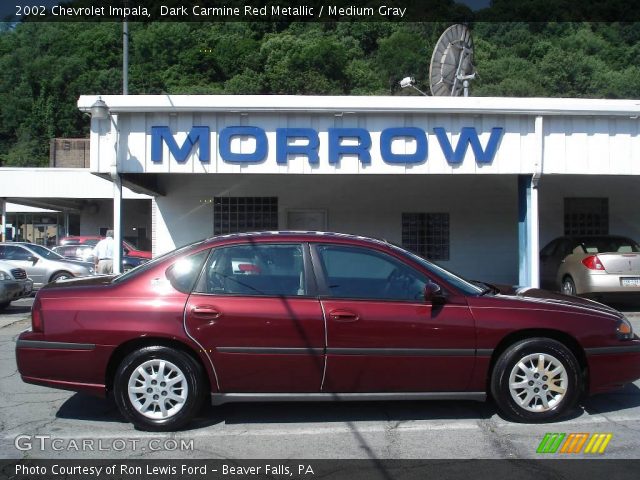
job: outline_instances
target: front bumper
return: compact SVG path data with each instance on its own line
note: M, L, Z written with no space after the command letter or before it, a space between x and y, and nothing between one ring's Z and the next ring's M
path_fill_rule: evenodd
M640 339L637 338L627 342L621 342L619 346L612 347L592 348L585 349L589 368L589 377L590 381L589 390L590 394L600 393L616 389L640 379Z
M22 298L29 296L33 290L33 283L29 278L24 280L10 280L0 281L0 303L10 302Z

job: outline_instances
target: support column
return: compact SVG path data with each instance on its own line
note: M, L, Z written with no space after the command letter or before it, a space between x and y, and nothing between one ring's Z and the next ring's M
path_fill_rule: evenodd
M0 241L4 242L6 239L6 199L4 198L0 198L1 223L0 237Z
M120 175L116 172L112 172L113 188L113 220L114 242L113 274L117 274L122 273L122 239L123 235L122 222L122 183Z
M65 211L64 214L64 236L69 236L69 212Z
M537 178L533 175L519 175L518 180L518 203L519 213L518 217L519 225L519 285L523 286L539 288L539 231Z

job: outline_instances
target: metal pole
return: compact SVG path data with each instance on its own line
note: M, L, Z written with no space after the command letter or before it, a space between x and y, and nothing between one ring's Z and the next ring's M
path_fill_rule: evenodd
M122 217L122 184L120 176L117 172L113 177L113 220L114 242L113 273L116 274L122 273Z
M128 22L126 16L123 21L123 71L122 78L123 84L122 91L123 95L128 95L128 68L129 58L129 37ZM125 1L125 8L128 2Z
M120 138L119 119L117 115L111 115L112 124L115 128L116 143L115 148L116 155L115 164L112 164L110 174L113 184L113 238L114 242L113 273L116 274L122 273L122 241L123 237L122 224L122 179L119 170L120 157L121 151Z
M6 199L2 198L0 199L1 221L1 227L2 229L0 233L0 241L6 241L5 234L6 236Z

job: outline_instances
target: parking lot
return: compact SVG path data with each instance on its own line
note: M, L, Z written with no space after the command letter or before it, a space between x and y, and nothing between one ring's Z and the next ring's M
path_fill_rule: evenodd
M159 434L140 432L124 421L112 402L80 394L24 384L17 373L14 356L15 340L19 332L29 327L29 311L32 298L13 303L0 317L0 458L108 458L346 458L378 459L397 458L537 458L536 450L546 432L575 433L612 433L612 438L602 458L640 458L640 381L616 392L591 398L570 418L565 421L543 425L520 425L505 421L496 412L492 404L456 401L425 402L321 403L258 403L232 404L206 408L191 429L175 434ZM640 315L633 306L622 306L636 330L640 332Z

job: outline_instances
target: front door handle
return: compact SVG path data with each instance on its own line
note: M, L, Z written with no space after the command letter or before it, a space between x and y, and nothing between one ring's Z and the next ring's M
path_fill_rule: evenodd
M205 306L193 306L191 309L191 313L193 317L207 319L216 319L221 316L221 312L213 307L204 305Z
M359 316L355 313L347 310L332 310L329 314L332 319L336 321L343 322L354 322L359 320Z

